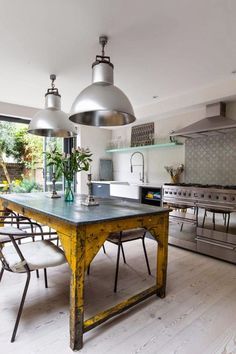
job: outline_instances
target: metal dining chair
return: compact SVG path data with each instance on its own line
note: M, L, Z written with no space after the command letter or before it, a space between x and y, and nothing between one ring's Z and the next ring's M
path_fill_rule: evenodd
M27 233L19 227L27 221L14 216L14 220L11 225L0 229L0 260L2 264L2 268L1 277L4 270L17 274L26 273L27 277L16 320L11 338L11 342L14 342L22 313L29 285L31 274L32 271L44 269L45 283L45 287L48 287L46 268L63 265L66 261L63 251L52 242L48 240L43 240L45 234L42 230L39 232L33 232ZM31 222L32 230L36 227L40 230L41 226L35 222ZM41 236L41 240L35 240L36 236ZM15 222L18 227L13 227ZM7 221L3 220L5 224ZM25 241L20 243L19 241Z
M134 229L124 230L120 232L116 232L110 233L108 239L107 237L107 241L112 243L118 246L116 265L115 277L114 288L114 292L118 291L117 290L118 277L119 271L120 252L121 250L124 262L125 264L126 262L125 254L124 252L123 243L134 241L140 239L142 240L143 249L146 263L148 271L148 274L151 275L151 271L150 268L146 249L145 244L145 238L147 230L143 228L136 228Z
M117 292L117 288L119 269L120 254L120 250L121 250L123 258L124 263L126 264L126 260L124 251L123 244L124 243L141 239L143 247L145 259L148 271L148 274L151 275L151 272L148 259L145 243L145 238L147 230L143 228L136 228L134 229L124 230L120 232L111 232L106 240L107 241L117 245L118 247L116 265L115 277L114 288L114 292ZM87 274L89 275L90 273L90 263L87 269ZM105 246L103 244L103 250L106 255L106 253Z
M212 213L212 217L213 229L214 231L216 229L215 214L222 214L225 228L226 233L228 233L230 221L230 218L232 211L224 210L222 208L222 210L211 208L204 208L204 215L202 224L202 228L204 228L206 217L208 212Z
M51 241L55 241L58 247L58 236L56 232L48 228L48 231L43 231L43 225L31 220L31 219L22 215L17 214L13 211L9 209L0 210L0 224L4 225L0 228L0 233L8 232L19 235L14 238L18 239L18 243L20 243L22 238L30 237L34 242L37 237L44 240L45 238ZM44 271L45 287L47 287L47 276L46 271ZM4 272L4 268L2 266L0 273L0 283ZM37 279L39 277L39 270L36 270ZM32 233L29 235L28 231ZM38 230L38 235L37 233Z

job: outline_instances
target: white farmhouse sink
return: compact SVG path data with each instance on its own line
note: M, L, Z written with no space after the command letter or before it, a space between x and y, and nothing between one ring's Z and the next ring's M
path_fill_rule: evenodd
M139 199L140 197L140 190L139 185L135 184L130 184L127 182L112 182L110 185L110 194L111 196L127 198L132 199Z

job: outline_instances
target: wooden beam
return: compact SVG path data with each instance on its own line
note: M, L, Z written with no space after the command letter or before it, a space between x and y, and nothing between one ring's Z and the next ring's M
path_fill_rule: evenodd
M84 327L83 331L86 332L92 329L113 317L125 311L153 295L156 294L157 290L158 290L156 286L153 286L149 288L120 303L115 306L100 313L84 321Z

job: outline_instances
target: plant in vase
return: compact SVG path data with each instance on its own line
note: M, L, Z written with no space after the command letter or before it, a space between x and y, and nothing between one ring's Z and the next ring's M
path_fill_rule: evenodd
M51 147L50 151L46 153L47 161L47 166L53 166L55 173L55 178L57 179L63 175L65 179L65 201L74 201L74 195L72 187L73 182L75 173L83 171L88 171L92 160L91 158L92 154L88 148L84 149L79 147L76 149L72 149L71 154L66 154L61 152L55 147Z
M178 183L179 181L180 176L184 170L184 165L182 164L177 165L179 166L166 166L164 167L168 173L169 173L171 177L171 181L174 183Z

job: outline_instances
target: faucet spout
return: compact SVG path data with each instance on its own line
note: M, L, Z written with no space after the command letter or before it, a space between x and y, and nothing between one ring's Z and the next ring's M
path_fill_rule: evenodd
M141 152L137 151L138 152L135 152L131 155L130 160L130 169L132 174L133 172L133 167L136 166L141 166L142 168L140 176L140 180L143 184L144 182L144 156ZM142 161L143 162L139 165L133 165L133 157L137 154L141 155Z

